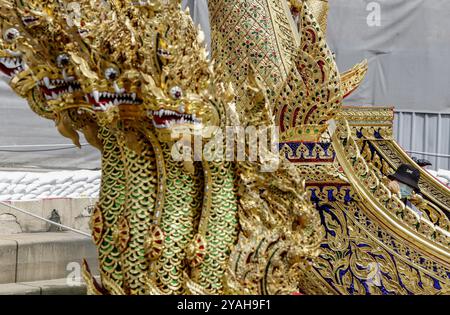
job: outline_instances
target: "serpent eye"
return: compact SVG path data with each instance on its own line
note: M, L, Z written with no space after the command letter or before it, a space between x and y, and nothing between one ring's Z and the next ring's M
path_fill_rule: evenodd
M177 100L183 97L183 92L180 86L175 86L170 89L170 93L173 99Z
M116 80L119 76L119 70L115 68L111 67L105 70L105 78L112 81Z
M5 31L4 36L3 36L5 41L10 42L14 41L15 39L19 37L20 33L17 29L13 28L10 28Z
M68 66L70 59L70 57L66 54L59 54L56 59L56 63L59 68L64 68Z

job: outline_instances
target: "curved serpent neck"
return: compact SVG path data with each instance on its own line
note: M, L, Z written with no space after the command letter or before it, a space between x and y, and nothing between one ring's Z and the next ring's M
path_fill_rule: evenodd
M219 64L223 64L229 77L237 88L239 96L244 97L244 83L252 66L258 75L269 87L275 88L283 83L291 69L293 61L299 48L300 42L299 35L287 2L282 0L208 0L210 18L212 42L212 56Z

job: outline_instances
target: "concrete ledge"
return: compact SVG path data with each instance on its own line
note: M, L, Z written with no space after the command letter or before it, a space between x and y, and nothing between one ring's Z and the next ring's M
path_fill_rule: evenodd
M6 284L0 284L0 295L40 295L41 291L39 287L35 287L17 283L10 283Z
M16 275L17 251L17 242L13 240L0 240L0 283L14 283Z
M40 295L86 295L87 291L85 283L80 279L78 279L79 285L72 285L74 284L69 285L66 278L62 279L56 279L52 280L31 282L21 283L21 284L40 289Z
M80 277L82 260L85 258L91 267L94 274L97 274L98 266L96 246L92 243L91 239L71 232L60 232L48 233L29 233L1 236L0 253L3 252L3 247L8 250L8 254L0 255L0 268L5 268L5 275L0 275L0 283L5 283L38 281L52 279L60 279L70 277ZM14 246L16 246L17 253L15 255ZM15 269L11 264L16 265ZM15 275L13 280L11 275ZM2 266L5 260L4 267Z
M6 284L0 284L0 295L86 295L87 292L85 283L78 279L79 283L78 285L69 285L66 278L60 279L41 281L29 282Z

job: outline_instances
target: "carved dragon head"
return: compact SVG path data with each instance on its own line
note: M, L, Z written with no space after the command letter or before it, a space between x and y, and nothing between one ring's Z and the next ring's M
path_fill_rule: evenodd
M20 40L21 35L17 25L18 21L14 18L13 9L7 2L3 1L0 4L2 8L0 15L0 73L5 79L9 83L11 79L21 72L25 70L26 66L24 62L23 54L18 48L18 43Z
M196 29L188 13L180 10L179 4L175 1L166 7L163 14L160 14L146 30L146 35L143 39L144 44L141 49L142 55L149 52L153 53L146 58L149 62L142 71L144 95L144 106L148 115L157 131L160 140L167 141L173 140L173 131L178 129L193 130L198 130L208 126L219 126L223 112L222 98L214 80L215 76L213 66L207 55L202 32Z

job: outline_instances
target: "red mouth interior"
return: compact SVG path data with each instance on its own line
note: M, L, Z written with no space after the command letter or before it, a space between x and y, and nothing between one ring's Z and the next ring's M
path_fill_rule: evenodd
M115 95L114 97L106 96L100 96L98 101L97 103L95 99L91 94L87 94L87 99L89 103L95 106L107 105L107 104L113 102L118 99L120 104L133 104L133 102L137 102L141 104L142 100L136 98L135 100L131 100L127 95L128 94L120 95Z
M63 85L55 88L50 89L44 86L41 86L40 88L43 93L50 96L54 93L58 93L57 94L61 93L66 90L69 86L67 85Z
M60 83L55 87L53 88L49 88L44 85L40 85L40 88L43 94L50 96L51 96L55 93L56 94L60 94L66 92L71 86L74 91L80 89L80 85L78 82L74 81L75 82L70 82Z
M198 121L194 119L192 115L188 114L182 114L176 111L163 111L162 115L160 111L156 111L158 112L153 112L152 118L154 123L159 126L165 126L167 122L168 123L172 122L179 123L194 124Z
M90 104L99 106L102 105L108 104L112 99L107 97L101 97L99 98L99 102L96 102L93 96L89 95L88 96L88 100Z
M154 115L153 118L154 122L159 125L163 125L167 122L174 121L176 121L180 119L180 117L175 114L167 114L169 115L164 115L160 117L158 115Z
M0 71L4 73L4 74L8 76L12 76L15 70L16 70L20 67L10 68L6 67L5 65L0 62Z

